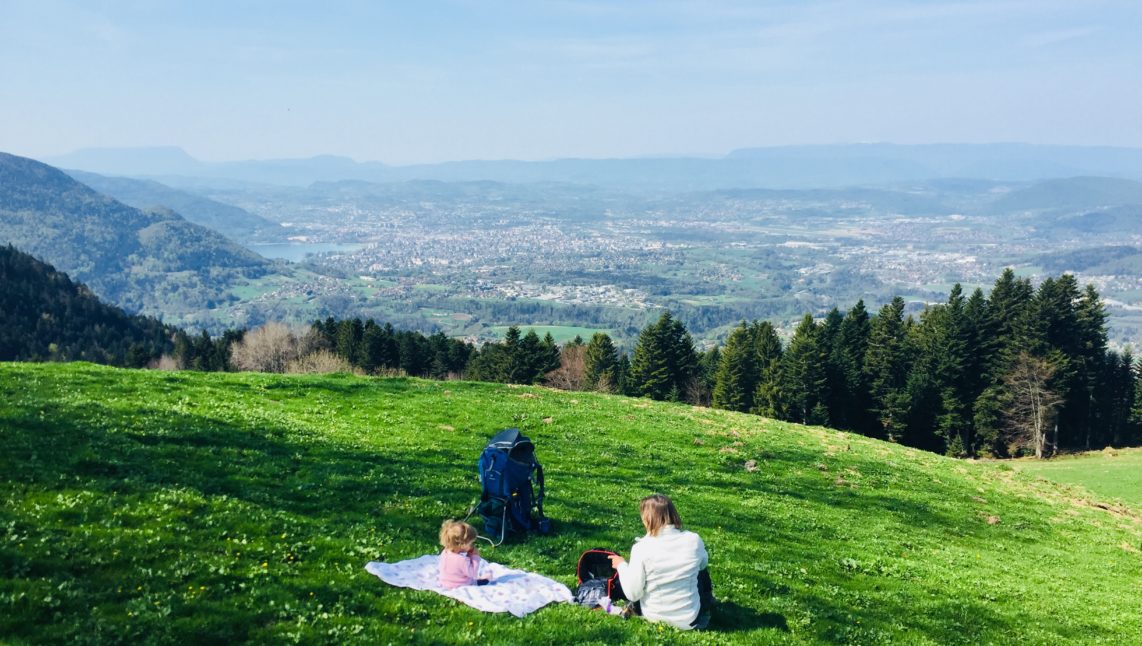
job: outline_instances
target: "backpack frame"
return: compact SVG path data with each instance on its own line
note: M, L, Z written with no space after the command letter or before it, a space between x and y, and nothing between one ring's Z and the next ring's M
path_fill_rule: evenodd
M525 534L529 532L547 533L550 529L550 522L543 514L545 487L543 469L534 454L534 443L517 428L508 428L500 432L489 441L480 456L478 466L482 490L480 503L475 508L484 520L486 534L500 539L492 545L501 544L508 535ZM537 518L532 515L533 507L537 513Z

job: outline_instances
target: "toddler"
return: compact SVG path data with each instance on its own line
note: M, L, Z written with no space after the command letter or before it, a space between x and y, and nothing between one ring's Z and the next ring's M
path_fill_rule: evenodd
M475 529L468 522L447 520L442 525L439 537L443 549L440 555L439 570L439 582L442 587L450 589L465 585L486 585L490 580L486 578L477 578L482 560L475 545L477 534Z

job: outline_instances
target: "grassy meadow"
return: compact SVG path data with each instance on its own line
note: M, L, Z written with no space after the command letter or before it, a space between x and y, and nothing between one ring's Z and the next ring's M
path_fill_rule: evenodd
M1142 510L1142 448L1099 451L1063 456L1044 461L1024 460L1016 463L1018 470L1057 482L1083 487L1097 497L1109 501L1116 501L1132 507L1136 510Z
M1003 463L966 463L840 432L721 411L603 395L491 384L335 376L291 376L119 370L83 364L0 364L0 643L502 643L859 644L1126 643L1142 642L1142 515L1136 506L1099 507L1100 495L1060 485ZM474 462L488 437L505 426L519 426L535 440L548 480L547 512L556 524L554 534L482 551L489 560L541 573L573 586L576 558L585 549L606 545L626 554L640 530L636 500L656 490L673 496L687 525L707 544L718 607L710 631L689 634L561 603L523 618L486 614L436 594L389 587L362 569L369 560L396 561L436 552L440 520L464 514L480 491Z

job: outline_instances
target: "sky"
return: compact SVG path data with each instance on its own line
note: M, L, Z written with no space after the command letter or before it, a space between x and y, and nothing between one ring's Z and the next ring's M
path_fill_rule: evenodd
M455 160L714 155L745 147L869 142L918 143L1014 142L1142 147L1142 2L1135 0L865 0L859 1L601 0L397 0L120 0L0 0L0 151L45 158L89 147L179 146L198 159L213 161L339 155L400 165Z

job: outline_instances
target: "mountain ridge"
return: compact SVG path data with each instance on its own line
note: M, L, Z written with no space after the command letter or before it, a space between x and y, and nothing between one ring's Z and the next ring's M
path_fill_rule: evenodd
M742 188L823 188L954 177L1030 181L1066 176L1101 175L1142 179L1142 149L1089 146L1062 146L1027 144L865 144L821 145L737 149L721 157L664 156L629 158L563 158L535 161L513 160L468 160L396 166L375 161L357 162L349 158L324 155L310 158L201 162L181 151L141 149L138 160L130 163L131 149L87 149L46 160L54 164L92 172L141 177L179 176L224 179L287 185L306 185L316 181L346 179L387 182L420 179L452 181L488 180L510 182L562 181L609 186L672 191Z
M196 225L169 211L141 211L99 193L57 169L30 159L0 152L0 241L40 258L88 286L103 299L132 313L153 315L170 314L172 308L208 308L227 298L228 283L237 279L261 276L269 273L273 263L233 243L215 231Z
M80 182L127 205L143 210L159 206L168 208L191 222L219 232L231 239L241 242L250 239L259 239L263 241L283 241L287 234L279 224L235 206L180 190L152 180L103 175L82 171L64 169L65 173Z

